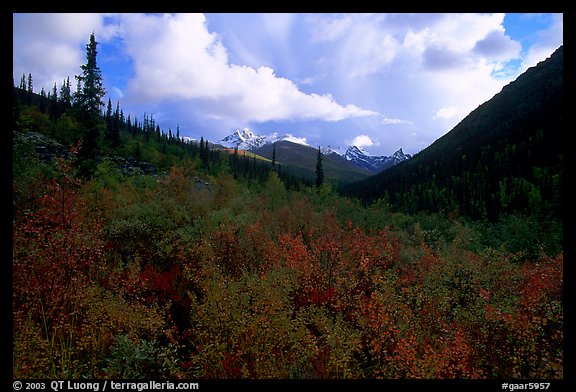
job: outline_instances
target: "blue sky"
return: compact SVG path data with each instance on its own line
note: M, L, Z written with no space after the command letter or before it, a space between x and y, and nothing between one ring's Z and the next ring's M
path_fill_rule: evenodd
M98 42L98 59L107 92L115 107L117 100L125 113L142 120L144 113L152 116L164 131L180 127L181 136L218 141L237 128L250 128L257 134L286 133L303 138L310 144L337 147L355 144L375 155L390 155L400 147L407 153L416 153L450 130L471 111L490 98L529 67L545 59L563 43L563 14L357 14L135 14L13 14L13 78L18 83L22 74L32 73L35 91L51 90L55 81L59 87L65 78L80 74L80 65L85 64L85 46L92 31Z

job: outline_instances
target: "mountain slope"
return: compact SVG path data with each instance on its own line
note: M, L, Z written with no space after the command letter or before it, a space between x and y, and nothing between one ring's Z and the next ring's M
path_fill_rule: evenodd
M275 145L276 153L276 161L285 166L289 167L290 173L296 176L305 178L314 179L317 160L317 150L312 147L284 140L271 144L267 144L259 148L253 150L251 152L272 160L273 151ZM323 167L326 180L341 184L354 182L368 177L369 174L337 154L323 155Z
M343 193L370 201L384 197L396 207L406 211L455 211L475 218L486 217L496 220L500 213L519 211L532 211L548 208L559 214L562 208L563 156L562 134L564 129L563 96L563 48L559 47L550 58L529 69L505 87L491 99L478 107L449 132L412 158L370 179L343 188Z

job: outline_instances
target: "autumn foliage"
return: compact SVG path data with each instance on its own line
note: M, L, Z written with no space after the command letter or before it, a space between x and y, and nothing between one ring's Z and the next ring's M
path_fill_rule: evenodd
M368 210L332 195L320 195L323 190L288 192L274 178L263 184L243 183L225 175L203 179L210 187L198 187L195 178L203 174L179 166L162 175L123 177L103 163L91 180L78 181L69 161L61 161L50 175L38 177L35 201L20 205L15 198L13 237L14 378L114 377L123 378L563 378L563 254L547 254L525 261L504 247L479 246L474 240L475 227L459 221L447 223L453 238L437 238L421 229L416 219L378 209Z

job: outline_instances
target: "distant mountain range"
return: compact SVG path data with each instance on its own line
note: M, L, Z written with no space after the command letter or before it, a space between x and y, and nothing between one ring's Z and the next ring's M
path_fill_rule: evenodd
M338 162L343 165L342 158L350 164L345 166L350 166L354 168L359 169L361 173L368 175L376 174L388 169L405 160L411 158L411 154L406 154L400 149L391 156L373 156L363 149L357 146L349 146L346 148L341 148L321 147L321 151L329 161ZM314 165L317 150L306 143L306 139L289 134L280 135L276 132L269 135L257 135L248 128L243 129L237 129L231 134L220 140L217 144L227 148L236 148L257 153L257 150L261 149L279 142L287 142L282 144L284 151L292 148L312 154ZM287 164L302 163L300 162L292 162L288 159L290 154L285 154L286 161L282 162L281 158L277 157L278 161ZM263 152L270 155L265 157L271 159L271 149L264 148ZM301 146L309 147L309 149L302 149Z

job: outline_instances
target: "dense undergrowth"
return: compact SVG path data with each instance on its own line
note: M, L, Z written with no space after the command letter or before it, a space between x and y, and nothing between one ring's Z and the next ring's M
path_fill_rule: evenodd
M13 377L18 378L536 378L563 378L563 274L562 225L556 222L544 222L533 216L502 216L497 224L440 215L409 215L393 212L383 203L366 208L355 201L337 196L329 186L289 192L273 171L265 183L232 178L228 173L210 176L185 159L163 174L124 176L107 161L100 163L91 180L78 178L72 160L60 160L52 166L37 161L29 150L14 151L13 228Z

